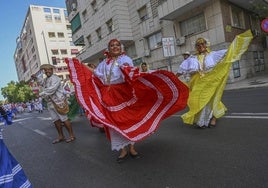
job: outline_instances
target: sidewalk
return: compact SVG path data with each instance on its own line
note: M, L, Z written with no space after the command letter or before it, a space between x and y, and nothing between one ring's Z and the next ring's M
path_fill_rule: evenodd
M251 78L246 79L232 83L226 84L225 90L231 90L240 89L249 88L264 87L268 87L268 74L262 74L264 75L255 76Z

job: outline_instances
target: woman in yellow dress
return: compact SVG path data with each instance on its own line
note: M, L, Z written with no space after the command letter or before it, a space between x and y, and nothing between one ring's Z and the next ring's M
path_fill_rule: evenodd
M217 51L211 51L209 48L208 42L206 39L202 38L197 39L195 45L197 51L197 55L193 55L184 61L182 63L179 68L180 72L191 74L191 78L189 83L190 95L189 93L188 103L189 111L182 115L183 122L191 125L195 124L199 128L204 128L214 126L216 126L216 120L224 115L227 109L221 101L222 96L228 77L230 69L231 64L236 61L240 59L242 54L247 50L250 43L253 38L252 34L250 30L236 36L228 49L221 50Z

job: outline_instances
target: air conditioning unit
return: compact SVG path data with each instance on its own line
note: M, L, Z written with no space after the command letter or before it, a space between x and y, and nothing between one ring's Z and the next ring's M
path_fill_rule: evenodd
M146 57L150 57L151 55L150 50L145 50L144 53L145 58Z
M185 44L185 37L183 37L185 36L181 37L177 39L176 40L176 44L177 46L181 46Z
M72 11L77 11L77 4L76 3L72 3L71 6Z

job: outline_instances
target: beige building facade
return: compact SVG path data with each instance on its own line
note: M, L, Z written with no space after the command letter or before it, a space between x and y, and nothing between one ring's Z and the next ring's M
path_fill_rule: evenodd
M254 12L252 1L230 0L123 0L66 0L66 6L73 33L72 37L75 44L84 47L77 56L83 63L93 63L97 64L103 58L103 51L105 50L110 39L117 38L123 43L126 53L133 59L136 66L143 62L148 62L150 69L164 69L176 72L180 63L182 62L182 52L189 51L195 55L194 43L197 38L203 37L209 40L211 49L215 50L227 48L236 35L245 31L251 29L256 36L247 52L242 57L240 61L234 62L230 73L228 82L233 82L267 72L267 41L264 33L261 29L261 19L256 10ZM263 0L256 0L253 2L263 4L263 6L268 6Z
M49 7L42 6L30 5L27 12L24 23L22 27L21 32L17 40L17 46L14 55L14 59L19 81L28 81L31 79L31 75L35 74L39 74L43 73L39 69L42 64L46 64L48 63L54 65L56 68L54 72L58 75L64 80L69 78L69 73L66 65L64 61L64 58L76 57L78 53L83 47L73 45L72 36L71 26L68 20L67 16L67 12L65 8Z

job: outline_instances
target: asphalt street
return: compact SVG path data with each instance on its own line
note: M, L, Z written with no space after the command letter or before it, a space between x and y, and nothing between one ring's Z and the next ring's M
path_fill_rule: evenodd
M25 113L18 116L13 125L5 127L4 134L4 139L9 149L21 164L30 180L35 188L154 188L231 188L268 188L268 149L268 121L267 96L268 88L246 90L226 91L222 100L228 108L228 113L217 122L217 127L203 130L193 128L183 124L180 118L181 112L176 114L162 122L157 132L141 142L135 144L142 157L136 160L129 158L122 164L116 164L117 152L111 151L109 142L103 133L100 133L98 129L92 128L85 117L77 117L73 122L73 128L77 138L75 142L69 143L50 144L57 135L47 112L40 114L36 112L32 113Z

